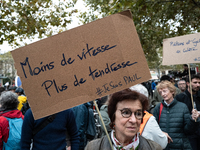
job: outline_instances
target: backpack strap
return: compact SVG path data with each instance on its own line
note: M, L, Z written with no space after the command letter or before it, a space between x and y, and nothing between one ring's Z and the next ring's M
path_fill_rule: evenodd
M32 132L33 136L34 136L41 130L50 123L53 122L54 118L55 119L56 114L52 114L54 115L51 115L48 117L40 124L39 125L36 129L35 127Z
M159 124L161 113L163 108L163 104L161 102L160 106L159 115L158 124Z

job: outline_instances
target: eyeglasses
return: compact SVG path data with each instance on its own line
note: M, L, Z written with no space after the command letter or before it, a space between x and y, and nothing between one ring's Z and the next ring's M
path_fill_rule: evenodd
M133 113L130 109L126 108L123 109L119 111L121 111L121 115L125 118L129 118L132 114ZM134 112L135 117L138 119L142 119L143 117L143 112L140 110L136 110L138 111Z

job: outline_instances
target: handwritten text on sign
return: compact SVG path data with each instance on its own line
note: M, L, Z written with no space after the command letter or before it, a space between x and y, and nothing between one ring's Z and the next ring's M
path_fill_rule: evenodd
M199 63L200 61L200 33L196 33L198 34L192 34L178 37L166 39L164 40L163 49L163 65L181 64L190 63Z
M88 69L89 71L88 76L90 76L94 81L95 79L96 78L101 77L105 75L119 70L133 65L138 63L136 62L131 62L128 60L129 61L118 63L114 62L111 64L107 63L105 64L105 68L101 69L96 68L92 68L90 65ZM29 59L27 56L25 60L26 61L20 62L22 70L23 70L24 77L27 78L27 73L31 75L32 76L36 75L36 76L46 71L49 71L54 69L55 68L54 61L49 62L49 63L44 65L42 61L39 66L35 67L36 66L32 67L33 66L29 63ZM118 45L110 46L109 45L98 47L99 48L93 50L93 47L89 48L88 47L88 43L86 46L88 51L84 52L85 49L84 48L81 57L78 53L77 58L78 59L82 60L87 58L86 56L90 57L98 55L100 53L107 52L105 51L110 50L116 47ZM55 88L56 92L58 93L68 89L67 83L63 83L62 85L58 86L56 83L55 79L51 79L53 80L47 80L43 82L41 86L44 87L44 88L49 96L51 96L50 91L49 93L49 88ZM60 65L63 66L67 65L71 65L75 62L76 58L71 58L71 57L66 59L65 55L63 52ZM79 86L87 81L83 78L80 78L80 80L78 80L76 75L74 75L75 80L73 83L74 86ZM113 88L116 88L116 86L112 85L112 83L108 84ZM27 72L25 71L25 67L27 67L29 71ZM123 79L127 82L128 79ZM110 88L104 88L108 90ZM96 93L101 96L101 94L98 94L99 92ZM106 83L105 85L102 87L105 87Z
M130 11L124 11L124 12L110 16L59 34L12 51L12 55L14 59L17 72L21 79L23 88L24 88L33 112L34 118L37 119L84 103L129 87L136 84L149 80L151 78L148 66L134 25Z

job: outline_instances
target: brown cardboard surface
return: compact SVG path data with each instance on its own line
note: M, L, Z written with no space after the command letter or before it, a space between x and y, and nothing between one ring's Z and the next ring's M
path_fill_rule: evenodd
M37 119L75 106L118 91L139 83L149 80L151 77L147 63L137 34L130 11L124 11L87 24L64 32L12 51L12 55L14 59L17 72L21 79L27 96L33 112L34 118ZM82 58L83 53L85 57Z
M195 33L197 34L191 34L177 37L165 39L163 41L163 60L162 64L165 65L183 64L192 63L200 63L200 33Z

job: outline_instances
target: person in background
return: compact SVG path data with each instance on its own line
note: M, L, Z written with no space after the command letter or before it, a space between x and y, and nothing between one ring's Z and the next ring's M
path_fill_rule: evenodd
M143 121L140 126L140 135L141 135L147 139L153 140L154 141L160 145L163 149L167 146L168 142L167 133L162 132L162 131L159 126L154 116L150 113L145 110L145 114L143 118ZM131 90L136 91L140 93L145 95L148 99L148 92L146 88L143 85L139 84L138 84L131 87L130 88Z
M70 138L71 148L71 150L78 150L79 148L79 139L78 132L75 120L74 114L71 108L64 111L54 114L54 118L50 118L51 122L48 123L45 127L40 129L39 131L35 133L35 129L38 129L41 124L51 116L49 116L36 120L35 121L31 110L30 108L26 113L24 119L24 121L22 126L21 145L21 149L24 150L30 150L31 146L31 142L32 144L32 150L65 150L67 145L66 139L67 135L66 132L67 132Z
M105 104L108 98L108 95L97 99L96 100L99 110L100 110L101 106Z
M189 65L185 64L183 66L184 69L182 73L181 72L181 77L184 78L189 75L188 66Z
M152 80L151 85L151 89L155 91L156 89L156 84L154 80Z
M17 87L15 86L10 86L9 89L9 91L15 92L15 91Z
M103 120L108 133L109 133L113 130L111 129L109 123L110 125L110 119L108 113L108 105L109 97L108 95L108 100L106 101L104 105L101 106L100 111L101 115ZM105 136L106 134L105 129L104 131L103 125L100 119L99 120L99 121L101 125L102 134L101 137Z
M189 71L188 66L189 65L185 64L183 66L184 69L182 73L181 74L181 78L183 79L187 79L185 78L189 75ZM190 74L193 75L191 74L196 74L196 71L191 69L190 67Z
M19 103L18 99L16 94L10 91L5 91L1 93L0 102L1 107L0 108L0 150L8 150L6 149L19 150L20 148L20 139L17 139L20 138L21 138L21 130L22 124L24 117L21 111L17 110L17 107ZM18 130L18 134L16 132L15 135L15 139L11 139L12 137L10 133L11 132L16 130L12 129L15 128ZM17 126L13 127L13 125L11 128L10 124L11 120L15 120L17 122L13 122ZM18 138L17 137L16 135L18 135Z
M150 82L152 81L148 80L150 81L140 83L146 88L148 92L148 96L150 96L147 98L152 98L153 96L153 92L151 87L151 83Z
M167 81L162 81L157 85L157 89L159 93L163 98L162 103L157 105L154 110L153 114L155 117L162 131L168 133L168 144L165 150L173 149L174 150L183 150L181 149L188 150L192 150L187 134L193 133L198 129L200 120L198 111L194 109L192 110L192 114L191 116L187 107L184 103L177 101L174 97L176 90L176 88L171 82Z
M184 92L186 89L186 81L181 79L182 80L179 80L177 84L179 89L182 91L180 92Z
M80 138L79 150L84 150L85 147L88 141L89 140L90 140L94 139L96 134L96 130L93 130L93 132L91 136L91 139L88 139L88 135L87 135L88 133L87 132L88 128L92 128L93 129L95 128L95 124L93 112L92 107L91 109L91 105L88 101L88 103L85 103L72 108L72 110L73 110L76 122L78 131L78 134ZM89 111L90 108L92 111Z
M191 91L192 90L193 101L195 105L194 108L200 111L200 80L200 76L198 75L192 75L191 78L191 85L192 89L191 90L190 88L190 83L189 76L187 76L186 81L187 85L187 89L182 93L176 96L176 98L177 100L186 104L189 110L190 114L192 114L192 109L193 109L191 97ZM192 133L188 135L191 145L193 149L194 150L198 150L200 147L200 126L196 132L192 134Z
M170 81L174 86L178 88L176 84L175 80L173 76L170 76Z
M15 90L15 93L17 93L18 97L19 104L17 109L20 110L22 109L24 103L25 104L27 101L27 97L26 97L23 89L19 87Z
M153 98L151 104L155 106L158 104L160 104L163 98L162 97L158 92L158 90L155 90L153 94ZM163 75L160 80L160 82L165 81L170 81L171 80L170 76L166 75ZM180 89L176 87L176 93L177 95L181 93Z
M6 91L10 90L9 89L9 82L6 82L4 86Z
M6 90L5 89L4 87L0 87L0 96L2 92Z
M178 88L178 83L177 85L178 79L174 79L174 83L175 82L174 86Z
M4 87L0 87L0 96L2 92L6 90L5 89ZM1 108L1 103L0 106Z
M116 150L122 150L123 149L128 150L132 149L143 150L162 150L161 146L155 142L148 139L146 139L139 135L139 129L143 118L144 112L148 107L148 100L144 95L139 93L135 91L131 91L130 89L126 89L112 94L109 100L108 107L108 111L109 117L111 121L110 126L112 130L110 134L109 135L112 143L112 147L109 143L108 137L106 136L102 137L101 139L97 139L92 141L88 143L85 149L86 150L97 150L95 149L104 150L112 150L112 148Z

